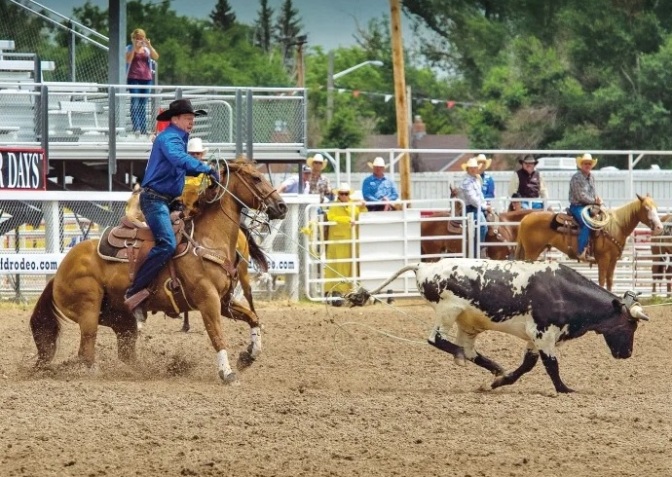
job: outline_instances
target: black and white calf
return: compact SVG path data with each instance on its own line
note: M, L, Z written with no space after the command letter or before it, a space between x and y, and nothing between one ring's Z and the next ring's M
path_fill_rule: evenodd
M428 340L430 344L455 356L456 363L464 365L466 359L492 372L496 377L490 388L512 384L534 367L540 357L558 393L573 392L561 381L556 354L556 347L559 343L579 337L590 331L603 335L614 358L628 358L632 355L633 342L639 319L649 320L631 291L622 299L599 286L571 268L558 263L506 262L499 261L447 258L435 263L423 263L405 267L374 291L359 290L346 297L354 305L360 306L399 276L409 271L415 272L418 290L437 312L437 323ZM476 351L474 346L477 335L486 330L499 331L513 335L528 342L522 365L507 374L500 365ZM445 336L457 323L455 343L448 341Z

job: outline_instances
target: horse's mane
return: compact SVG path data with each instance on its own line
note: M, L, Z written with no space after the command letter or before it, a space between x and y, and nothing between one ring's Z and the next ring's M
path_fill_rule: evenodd
M636 225L638 221L635 217L641 208L643 201L638 198L617 208L610 211L611 218L604 228L605 231L613 235L627 228L632 224Z
M245 225L241 224L240 228L247 240L249 248L250 256L250 260L254 262L259 270L263 272L267 272L269 267L268 257L264 251L257 243L250 231Z

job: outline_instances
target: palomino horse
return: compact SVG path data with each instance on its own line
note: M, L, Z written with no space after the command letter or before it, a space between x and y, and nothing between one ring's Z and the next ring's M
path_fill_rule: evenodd
M237 278L249 307L250 311L256 315L249 275L249 264L253 262L260 271L266 272L269 266L268 258L251 235L250 230L241 224L236 245L237 259ZM200 187L195 187L190 184L186 184L180 199L184 207L184 215L190 220L200 213L199 196L203 190L199 191ZM145 222L145 218L140 208L139 202L140 188L137 184L126 205L125 212L127 217L134 221ZM184 311L182 331L187 333L190 329L190 324L188 311Z
M609 222L595 234L593 251L598 267L599 285L611 290L613 285L613 276L617 261L622 254L626 239L640 222L649 227L654 235L662 233L663 228L659 218L654 200L648 196L644 197L637 195L637 199L616 209L609 211ZM528 215L521 221L518 236L516 252L516 259L536 260L547 246L554 247L572 258L577 258L577 236L557 232L550 227L555 215L553 212L536 212Z
M190 243L193 249L174 261L176 275L183 287L184 295L177 293L174 302L160 285L143 304L144 311L175 313L174 303L179 306L179 311L197 309L200 313L212 345L216 351L219 377L226 383L236 381L236 375L230 367L220 315L248 322L251 328L251 343L247 350L247 358L254 359L261 351L260 330L257 318L243 307L232 301L235 271L234 265L240 220L242 207L263 211L272 219L281 219L286 215L287 206L274 188L251 162L237 161L229 164L220 174L221 184L204 192L200 199L201 213L193 219L194 229ZM79 324L81 337L78 355L86 365L93 366L95 362L95 342L99 325L110 326L117 336L118 353L121 360L132 365L136 360L137 325L134 316L124 307L124 294L130 283L128 263L106 261L97 254L98 240L87 240L73 247L63 260L54 277L47 285L37 302L30 321L31 328L38 352L37 366L45 366L54 358L60 326L59 320L69 319ZM166 283L170 276L169 270L163 269L155 282L161 284Z
M666 289L668 297L672 292L672 237L672 213L662 217L661 221L664 229L663 236L651 238L652 268L652 293L656 293L657 282L661 282L661 294L663 290L662 282L666 284Z

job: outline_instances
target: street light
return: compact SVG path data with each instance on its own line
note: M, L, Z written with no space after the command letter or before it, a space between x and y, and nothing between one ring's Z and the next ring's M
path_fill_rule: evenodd
M370 65L378 67L383 66L383 62L378 60L369 60L356 65L335 74L333 72L333 52L329 52L327 90L327 122L330 123L333 115L333 100L334 80L338 79L364 66Z

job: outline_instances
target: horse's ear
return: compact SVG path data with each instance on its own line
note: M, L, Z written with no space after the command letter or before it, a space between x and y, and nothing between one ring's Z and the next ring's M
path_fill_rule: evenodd
M637 198L641 201L645 200L644 199L643 197L638 194L636 194Z

